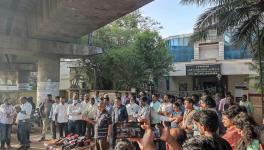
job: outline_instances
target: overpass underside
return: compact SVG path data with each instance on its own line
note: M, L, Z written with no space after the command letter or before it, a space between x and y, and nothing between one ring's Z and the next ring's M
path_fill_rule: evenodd
M55 96L59 94L59 78L60 58L80 58L91 55L97 54L102 52L101 48L85 45L80 45L72 43L75 40L117 19L126 14L131 12L152 1L153 0L0 0L0 55L1 61L0 69L13 69L15 68L18 73L18 85L23 88L28 84L29 72L36 69L38 73L37 97L40 102L48 94Z

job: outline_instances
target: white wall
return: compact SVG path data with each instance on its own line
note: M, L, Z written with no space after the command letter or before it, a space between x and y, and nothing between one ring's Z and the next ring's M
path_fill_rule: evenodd
M59 89L62 90L69 89L71 84L70 81L70 67L72 67L76 66L76 63L73 61L61 61L60 64L60 82Z
M235 92L235 87L238 86L242 86L244 85L248 87L248 82L244 81L250 76L246 75L230 75L232 76L228 76L228 89L233 95Z
M170 84L170 91L179 91L179 85L183 83L187 83L187 89L188 91L192 91L193 84L192 79L192 77L190 76L179 76L177 77L171 77Z

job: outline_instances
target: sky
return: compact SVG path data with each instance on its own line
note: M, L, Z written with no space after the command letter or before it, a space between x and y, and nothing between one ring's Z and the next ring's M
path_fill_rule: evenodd
M193 32L193 28L197 19L202 12L206 10L206 8L204 7L199 7L196 5L183 5L178 2L181 0L154 0L154 1L144 6L140 9L144 16L148 16L159 22L163 28L163 29L160 30L160 33L163 38L170 36L181 34L188 34Z

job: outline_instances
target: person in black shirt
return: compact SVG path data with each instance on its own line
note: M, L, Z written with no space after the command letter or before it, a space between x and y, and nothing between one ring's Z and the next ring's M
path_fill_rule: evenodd
M198 128L200 133L200 136L194 137L184 143L183 148L183 150L195 149L197 148L190 148L190 145L198 145L194 143L200 143L202 147L203 146L208 147L207 149L214 150L233 150L228 142L217 135L216 132L219 126L218 117L215 111L209 110L203 110L196 112L193 117L194 121L194 122ZM205 148L200 148L203 149Z

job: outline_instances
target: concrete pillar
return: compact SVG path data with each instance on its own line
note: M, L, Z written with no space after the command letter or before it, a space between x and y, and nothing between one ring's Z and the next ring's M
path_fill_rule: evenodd
M30 75L30 71L26 70L20 70L19 72L18 70L18 75L17 86L18 90L30 90L29 87L29 81Z
M38 70L37 89L37 101L39 105L39 102L43 102L48 94L52 94L53 98L59 95L59 89L60 71L60 59L59 57L50 55L51 56L41 56L39 57L38 66Z

